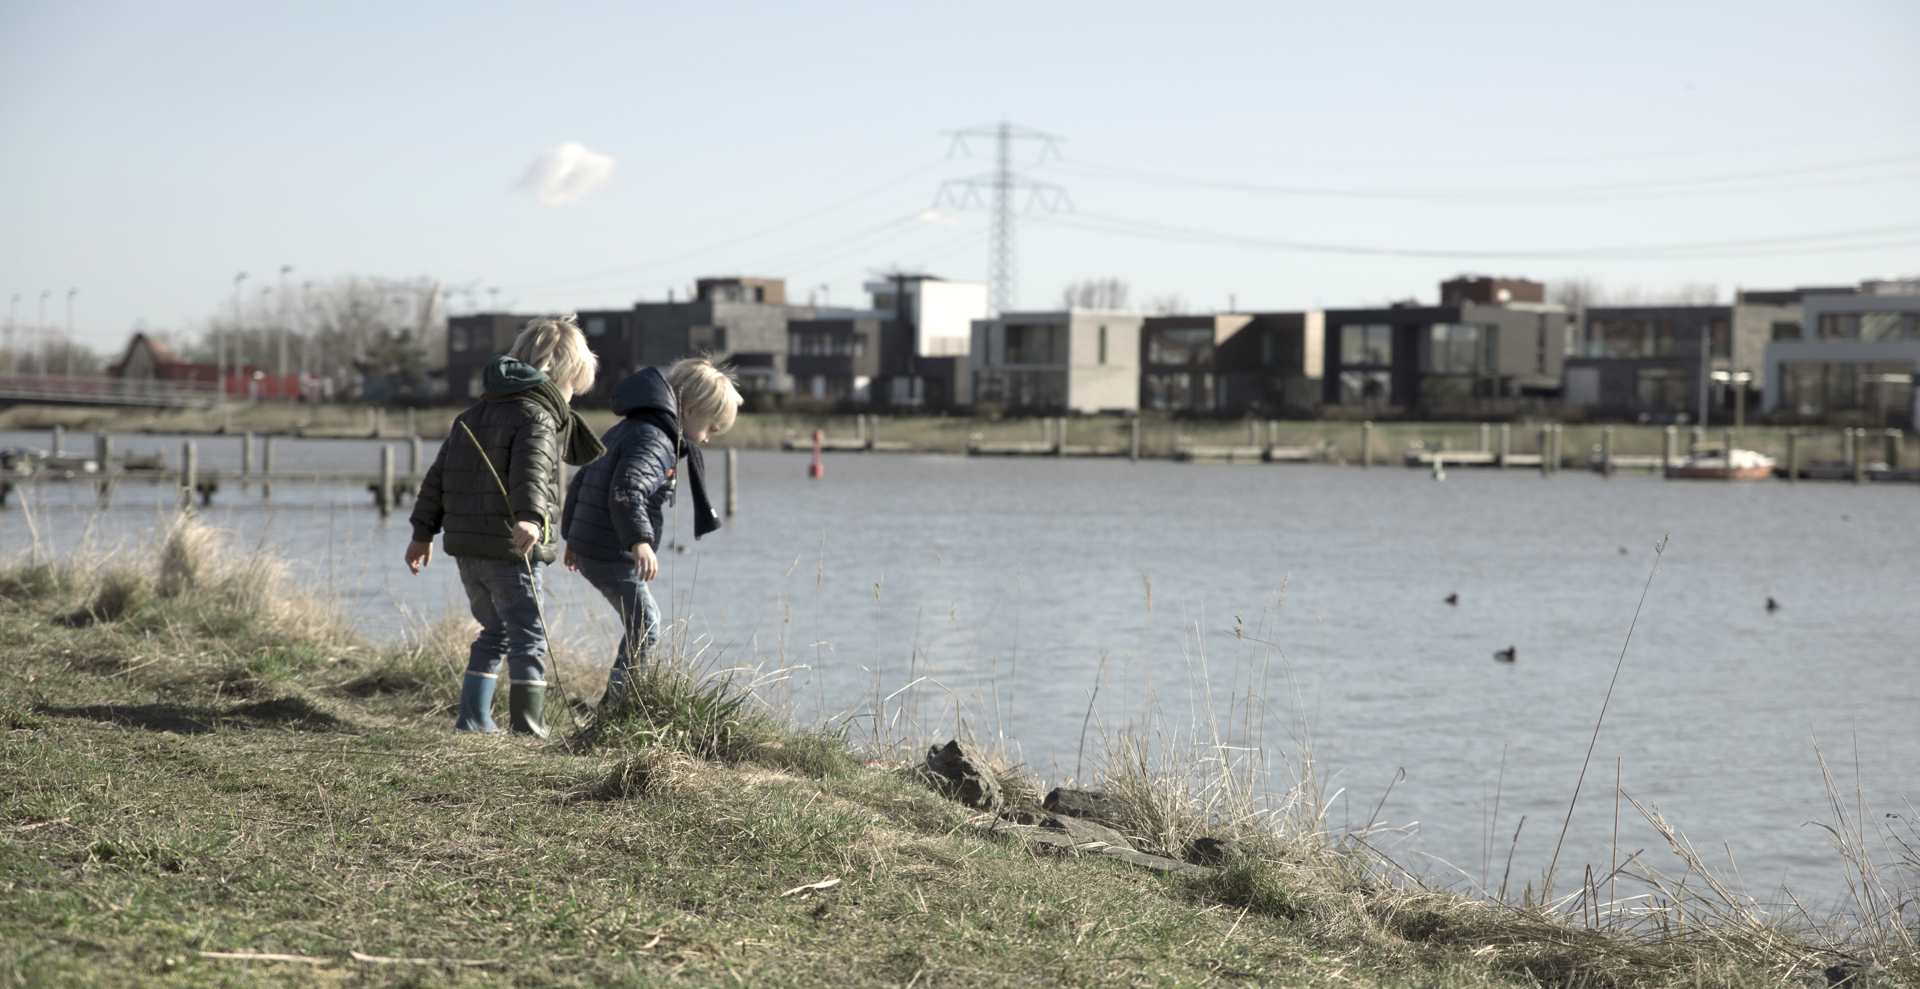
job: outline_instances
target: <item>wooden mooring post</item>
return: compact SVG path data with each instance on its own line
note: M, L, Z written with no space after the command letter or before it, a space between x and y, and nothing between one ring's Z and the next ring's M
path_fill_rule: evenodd
M1895 428L1887 428L1884 434L1884 457L1889 469L1898 470L1901 465L1901 457L1904 434L1902 430Z
M1849 435L1854 437L1852 448L1853 479L1856 484L1863 484L1867 481L1866 468L1866 432L1864 428L1848 430Z
M391 513L394 504L395 478L393 446L384 443L380 448L379 477L375 494L377 507L382 518L388 517Z
M729 447L726 452L726 491L725 514L728 519L736 515L738 508L738 448Z
M1787 465L1787 479L1789 483L1796 483L1799 475L1799 446L1800 430L1795 428L1788 430L1786 439L1787 445L1786 461Z
M1678 440L1678 427L1673 425L1667 425L1664 431L1662 453L1662 472L1673 466Z
M406 425L406 435L410 438L416 438L418 435L417 418L417 410L413 407L409 406L405 411Z
M1141 433L1139 416L1135 415L1129 418L1129 461L1137 462L1140 455L1140 447Z
M418 479L423 473L423 442L420 436L414 434L409 436L409 474Z
M1537 433L1537 446L1540 454L1539 463L1540 474L1543 478L1549 476L1551 472L1550 450L1551 446L1551 427L1543 425Z
M65 427L61 424L54 424L51 428L51 456L55 458L64 457L64 443Z
M1510 452L1511 430L1511 423L1500 423L1499 435L1498 466L1504 469L1507 465Z
M271 436L266 439L264 452L263 473L269 479L275 472L277 445L277 439ZM262 500L271 500L273 489L271 481L267 480L262 482Z
M1614 438L1614 428L1611 424L1603 427L1601 441L1601 470L1603 477L1610 478L1614 472L1613 450Z
M1723 431L1723 455L1725 463L1724 472L1724 478L1729 481L1733 480L1735 475L1733 463L1734 441L1734 429L1726 427Z
M197 486L197 444L192 441L187 441L183 444L182 457L182 465L180 477L180 497L183 510L191 514Z
M112 503L113 487L111 479L111 464L113 452L113 439L111 433L104 429L96 431L95 440L95 459L103 478L97 485L97 502L101 508L110 508Z
M1370 468L1372 460L1372 452L1371 435L1373 427L1372 421L1363 421L1361 432L1361 459L1363 468Z
M1064 456L1067 436L1067 418L1063 416L1057 418L1055 430L1054 443L1052 452L1054 456Z

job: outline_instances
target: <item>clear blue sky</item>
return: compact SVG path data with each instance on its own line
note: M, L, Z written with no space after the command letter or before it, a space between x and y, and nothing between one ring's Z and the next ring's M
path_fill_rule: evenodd
M834 302L852 302L869 271L899 264L965 280L985 278L984 214L920 223L942 180L985 172L986 158L950 158L946 130L1005 119L1060 135L1063 160L1030 171L1069 190L1076 212L1026 223L1019 235L1020 302L1048 307L1069 280L1127 278L1137 299L1175 293L1198 309L1339 306L1436 295L1435 282L1463 271L1596 279L1610 285L1794 286L1920 269L1920 5L1909 0L1802 2L1002 4L127 4L17 0L0 7L0 303L21 294L20 319L34 321L43 288L56 324L74 286L81 339L112 348L135 320L188 329L230 300L234 272L251 272L250 291L294 264L293 284L351 274L441 277L527 311L628 305L714 272L786 277L796 297L825 284ZM541 151L569 141L617 159L612 179L575 203L548 207L512 187ZM1374 255L1281 249L1274 242L1386 249Z

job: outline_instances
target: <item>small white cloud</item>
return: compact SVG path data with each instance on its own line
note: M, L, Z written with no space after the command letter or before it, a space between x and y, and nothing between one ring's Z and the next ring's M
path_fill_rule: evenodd
M616 161L613 157L591 151L580 143L568 142L556 146L541 153L516 184L517 188L528 193L544 206L559 206L574 202L606 182L614 170Z
M961 222L959 214L935 209L929 209L919 214L916 218L920 223L931 225L958 228Z

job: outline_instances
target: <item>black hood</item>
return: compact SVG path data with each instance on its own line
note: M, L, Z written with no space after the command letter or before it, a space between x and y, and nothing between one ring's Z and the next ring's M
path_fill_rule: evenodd
M675 393L658 368L647 367L617 382L611 391L611 411L623 417L630 417L639 412L650 411L659 413L678 424L678 413Z

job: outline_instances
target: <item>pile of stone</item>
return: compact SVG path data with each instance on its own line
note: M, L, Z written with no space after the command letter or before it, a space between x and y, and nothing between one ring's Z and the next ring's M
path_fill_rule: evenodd
M972 744L957 739L929 749L925 765L926 775L953 799L992 818L983 826L994 833L1015 835L1039 848L1064 856L1095 855L1118 860L1159 873L1199 873L1245 853L1243 849L1231 839L1204 837L1196 840L1177 855L1166 850L1140 847L1114 827L1120 822L1111 798L1097 791L1057 788L1048 793L1040 807L1016 806L1005 798L985 756Z

